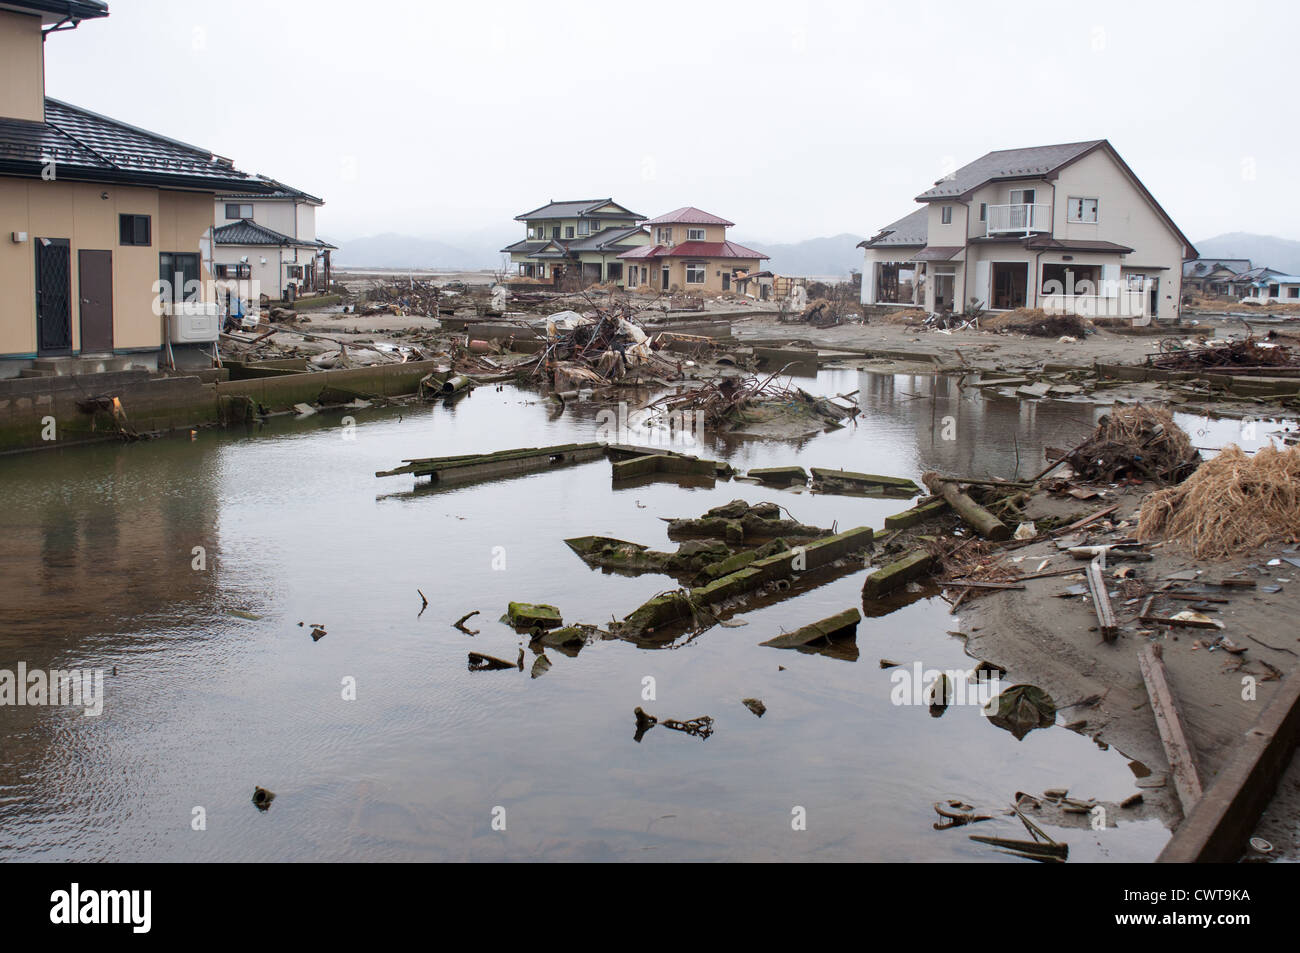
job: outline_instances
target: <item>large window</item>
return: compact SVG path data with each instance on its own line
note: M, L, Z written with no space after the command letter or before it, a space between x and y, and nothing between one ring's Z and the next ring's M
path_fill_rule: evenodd
M671 244L673 231L671 227L658 227L656 231L656 244Z
M147 246L151 244L151 216L124 214L119 216L120 234L120 244L126 246Z
M247 279L251 278L251 265L247 263L237 263L235 264L217 264L214 266L216 278L225 279Z
M249 204L227 203L225 207L225 215L227 220L253 219L253 205Z
M1036 200L1036 191L1033 189L1010 190L1010 204L1033 204Z
M705 241L706 230L702 228L692 228L687 230L687 240L692 242L697 241Z
M1068 201L1068 221L1072 223L1096 223L1098 219L1098 198L1070 197Z
M686 269L685 280L687 284L704 284L706 280L706 265L702 262L686 263Z

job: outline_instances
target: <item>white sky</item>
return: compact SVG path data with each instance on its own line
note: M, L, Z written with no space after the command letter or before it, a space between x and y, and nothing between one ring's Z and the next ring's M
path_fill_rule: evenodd
M389 232L438 237L513 227L512 216L552 199L612 197L647 216L692 204L733 219L738 237L785 242L845 232L867 235L917 206L911 200L947 170L995 149L1108 137L1192 240L1243 230L1300 239L1299 203L1291 189L1300 139L1294 114L1300 5L1293 2L870 2L638 2L339 0L110 0L111 16L47 41L47 94L232 157L240 168L273 176L326 199L317 229L335 240Z

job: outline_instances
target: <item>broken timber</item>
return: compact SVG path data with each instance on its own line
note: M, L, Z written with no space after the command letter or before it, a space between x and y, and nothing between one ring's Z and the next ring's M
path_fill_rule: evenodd
M1119 629L1110 600L1102 568L1101 556L1099 556L1090 562L1086 572L1087 580L1102 636L1106 642L1112 642L1118 637Z
M1185 817L1189 817L1203 794L1196 767L1193 753L1189 744L1178 707L1168 683L1166 671L1159 646L1148 643L1139 653L1139 662L1157 725Z
M927 473L923 477L926 486L934 495L943 497L958 514L983 537L992 541L1004 541L1010 538L1011 532L1007 525L960 490L959 485L947 480L935 473Z
M536 448L525 448L494 453L405 460L402 467L376 473L376 477L386 477L409 473L418 476L429 476L434 483L463 483L553 468L591 461L605 454L605 445L598 443L588 443Z

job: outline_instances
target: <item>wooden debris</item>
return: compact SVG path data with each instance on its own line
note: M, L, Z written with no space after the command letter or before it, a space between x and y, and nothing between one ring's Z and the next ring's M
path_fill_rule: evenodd
M1139 662L1157 725L1185 817L1189 815L1203 794L1193 752L1187 739L1180 712L1169 684L1159 645L1147 644L1139 653Z
M945 499L960 516L982 536L993 541L1006 541L1012 536L1010 528L990 512L961 491L959 485L944 478L931 471L923 476L923 482L932 493Z

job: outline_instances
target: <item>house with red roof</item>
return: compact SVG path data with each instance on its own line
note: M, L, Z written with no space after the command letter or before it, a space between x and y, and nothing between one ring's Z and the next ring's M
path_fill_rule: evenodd
M747 275L758 271L767 255L729 240L725 232L735 223L693 207L683 207L645 222L651 234L650 243L619 254L625 269L625 284L629 289L644 287L662 292L715 293L731 291L738 275Z

